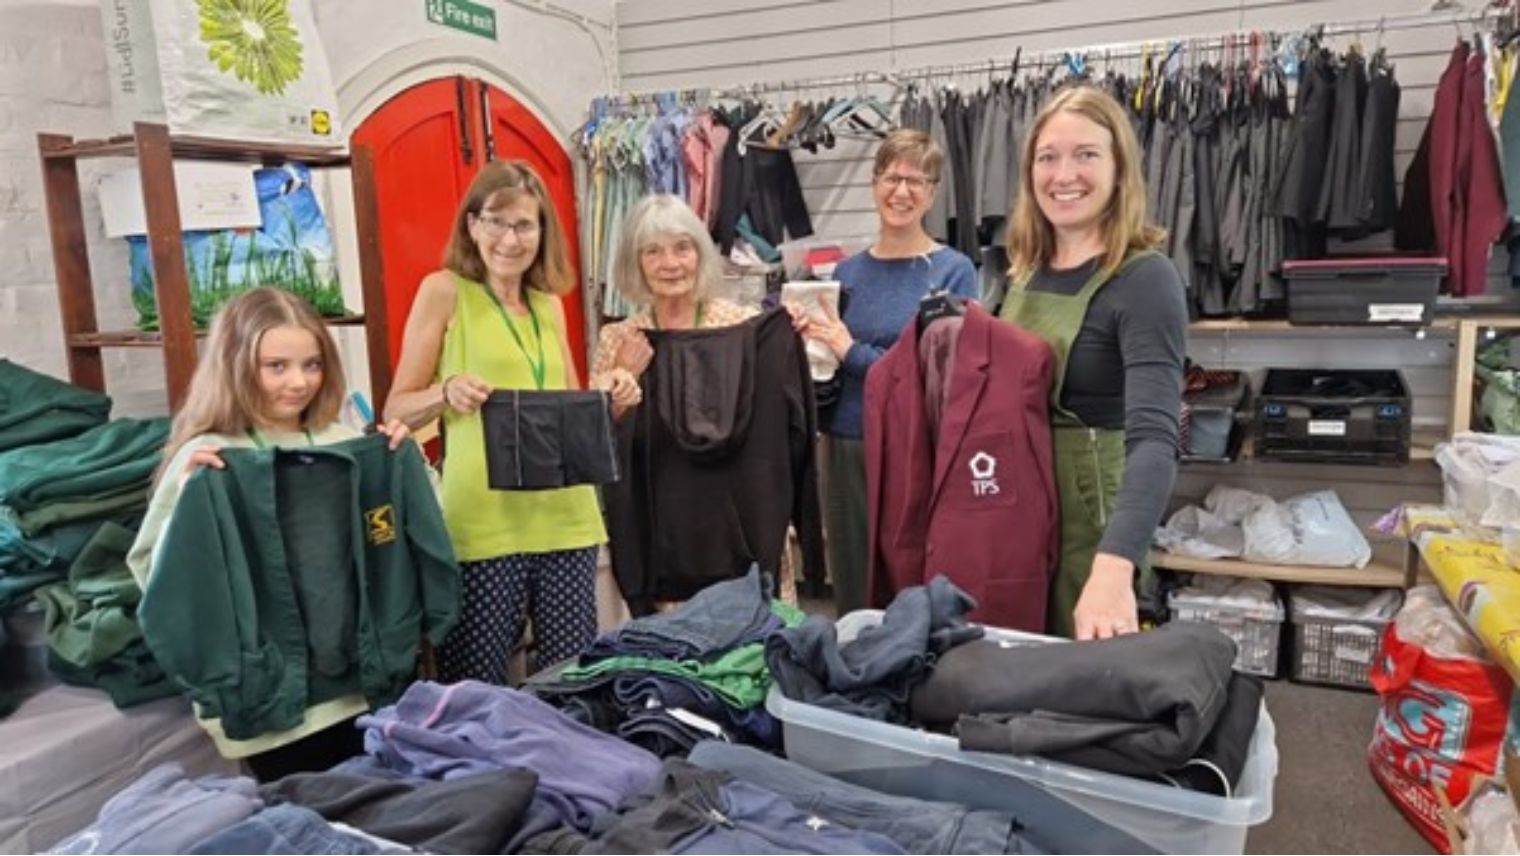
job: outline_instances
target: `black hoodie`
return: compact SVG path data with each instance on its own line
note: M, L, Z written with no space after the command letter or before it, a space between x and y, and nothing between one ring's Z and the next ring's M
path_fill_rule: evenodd
M636 615L648 612L655 600L684 600L711 583L743 575L753 562L769 573L778 574L789 523L795 525L801 542L805 572L821 581L824 567L822 530L815 457L816 420L811 381L804 349L785 312L773 311L732 327L682 331L645 331L656 353L643 378L645 403L626 414L617 427L623 480L605 490L613 566L625 598Z

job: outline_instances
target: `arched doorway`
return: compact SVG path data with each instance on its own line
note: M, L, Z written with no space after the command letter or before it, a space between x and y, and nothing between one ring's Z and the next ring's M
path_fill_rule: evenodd
M482 80L456 76L421 83L399 93L366 118L353 134L353 144L369 147L374 157L392 363L399 359L403 328L421 278L439 267L455 207L471 180L488 160L523 160L543 178L570 241L572 267L579 271L573 171L569 157L554 136L528 109L502 90ZM581 379L586 377L583 307L579 291L564 299L570 345Z

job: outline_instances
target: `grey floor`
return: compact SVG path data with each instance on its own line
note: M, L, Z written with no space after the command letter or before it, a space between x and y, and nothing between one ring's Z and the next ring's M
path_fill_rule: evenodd
M1268 708L1277 727L1277 745L1280 759L1271 820L1249 832L1246 853L1404 853L1427 854L1436 852L1404 818L1384 794L1367 769L1367 750L1377 709L1377 698L1374 694L1269 681L1266 695Z

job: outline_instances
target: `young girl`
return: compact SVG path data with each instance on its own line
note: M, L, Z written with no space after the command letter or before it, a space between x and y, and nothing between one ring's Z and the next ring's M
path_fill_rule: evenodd
M127 561L139 585L146 587L158 542L174 511L184 480L198 467L224 468L220 453L225 448L299 447L334 443L359 437L359 432L337 421L346 386L336 347L323 321L304 300L285 291L261 286L226 302L213 320L203 356L192 379L188 397L174 421L147 513ZM321 770L362 751L361 734L348 721L369 709L362 695L352 694L309 708L302 727L248 740L227 739L214 719L201 720L225 757L244 759L259 778L267 781L298 770ZM378 427L395 450L409 436L406 427L395 421Z

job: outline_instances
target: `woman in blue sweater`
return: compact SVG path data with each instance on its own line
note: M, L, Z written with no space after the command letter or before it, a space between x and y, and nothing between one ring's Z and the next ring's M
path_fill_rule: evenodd
M824 343L840 359L838 402L824 425L828 440L825 516L829 566L838 613L867 607L867 516L862 428L863 392L867 372L894 342L917 310L920 299L933 289L944 289L961 297L976 298L976 274L968 257L935 241L923 227L923 219L934 201L944 154L925 132L902 128L891 133L881 144L875 156L872 187L879 218L879 235L870 248L838 264L835 275L841 283L842 315L810 319L798 313L798 330L808 339Z

